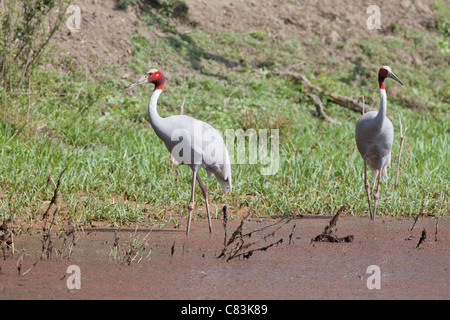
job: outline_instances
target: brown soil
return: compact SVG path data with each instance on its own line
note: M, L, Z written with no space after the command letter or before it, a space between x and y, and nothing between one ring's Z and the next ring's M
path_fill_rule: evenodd
M343 39L357 35L374 33L366 27L366 22L370 14L366 13L367 8L375 3L363 0L355 1L345 1L325 0L321 1L309 0L305 1L243 0L187 0L190 18L197 22L204 29L230 29L236 32L246 32L257 29L290 36L309 37L316 35L320 37L332 36L333 31L337 33L339 38ZM430 9L430 2L425 0L413 1L409 0L399 1L386 1L376 1L381 10L382 25L387 26L394 22L407 26L422 29L432 25L432 13Z
M15 237L16 255L0 262L0 299L450 299L449 276L450 220L440 220L436 242L434 237L436 219L426 218L420 219L413 230L409 231L413 224L413 218L379 218L375 223L366 218L342 216L337 223L338 236L354 235L353 243L311 243L311 239L322 232L331 217L317 216L307 216L290 221L263 245L283 237L283 243L260 252L255 252L249 259L225 261L217 258L223 247L223 229L221 220L213 220L213 234L209 235L206 219L193 222L191 233L187 238L184 231L166 227L154 230L146 237L152 252L149 258L130 265L111 261L109 257L114 239L114 230L109 228L84 230L78 233L79 239L70 260L53 258L49 261L40 261L40 235L23 235ZM69 290L66 285L67 277L66 268L73 263L81 268L81 290ZM381 270L381 290L369 290L366 285L367 277L366 270L369 265L378 265ZM253 218L243 226L246 232L274 223L273 219ZM135 230L121 230L119 243L125 243ZM427 229L428 237L419 250L416 247L423 229ZM238 226L239 220L229 221L228 236ZM292 245L287 242L294 223L296 224ZM138 233L141 240L147 235L150 229L139 229ZM22 253L21 276L18 275L17 264ZM55 248L59 245L55 238Z
M88 0L82 1L78 0L73 2L80 7L81 19L80 30L69 30L64 24L52 40L53 44L57 46L60 54L72 57L78 66L86 70L89 74L100 66L107 67L117 67L122 72L121 77L128 77L130 72L126 64L132 57L130 37L138 34L143 36L150 40L161 34L157 31L150 31L142 21L138 18L139 12L136 7L130 6L127 11L121 10L117 5L117 1L113 0L102 1L94 0Z
M376 33L390 34L389 26L396 24L421 29L435 29L429 0L377 1L381 11L382 30L369 30L366 26L366 21L370 15L366 13L367 8L373 2L363 0L355 1L316 0L298 1L290 1L260 0L256 1L238 0L185 0L188 7L188 18L201 28L210 30L229 29L238 32L248 32L252 30L262 30L274 38L286 36L309 40L315 37L323 43L322 57L332 57L341 61L354 58L354 47L349 45L339 51L339 56L335 56L335 47L338 42L346 43L350 40L364 38ZM80 30L72 31L63 26L52 41L60 48L62 54L71 56L83 68L90 72L99 66L118 67L120 77L129 77L132 72L125 63L132 58L129 37L138 34L147 38L150 42L157 37L165 37L164 33L156 30L150 31L139 18L140 12L138 6L131 6L125 11L118 8L116 0L77 0L73 3L80 7L82 20ZM310 63L314 63L313 57L309 57ZM177 26L182 29L183 25Z

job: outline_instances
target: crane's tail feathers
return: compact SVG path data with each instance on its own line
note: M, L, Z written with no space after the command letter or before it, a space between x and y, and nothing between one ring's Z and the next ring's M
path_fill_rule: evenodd
M230 193L232 190L232 186L231 179L232 178L228 177L227 180L222 179L224 178L217 177L217 179L220 184L222 188L223 193L226 194L227 194L227 188L229 188Z
M382 170L381 175L381 179L384 180L388 178L388 175L387 170L391 165L391 153L389 153L385 166L380 170Z
M207 167L206 169L208 177L209 178L214 174L221 187L224 194L227 194L227 188L229 188L230 193L232 190L231 174L227 173L230 171L225 170L225 173L213 171L212 169Z
M378 170L376 169L372 169L372 180L375 180L376 179L378 174Z
M381 169L381 180L383 180L383 181L388 178L387 170L387 166L386 166ZM372 169L372 180L378 179L377 178L377 176L379 171L376 169Z
M385 166L382 170L381 175L381 179L384 180L388 178L387 170L387 166Z

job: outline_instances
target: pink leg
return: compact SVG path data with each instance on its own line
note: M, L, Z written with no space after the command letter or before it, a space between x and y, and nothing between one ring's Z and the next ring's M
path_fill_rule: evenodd
M369 208L369 211L371 219L373 220L374 218L372 215L370 199L370 185L368 181L367 174L367 165L365 160L364 163L364 182L367 196Z
M206 205L207 214L208 220L210 234L212 231L211 218L210 216L208 200L208 192L206 187L203 183L199 175L197 173L197 181L198 181L202 191L202 193L205 199Z
M378 174L378 179L376 192L374 196L374 210L372 218L372 221L374 221L376 212L377 203L379 199L380 184L381 176L381 171L382 173L381 169Z
M195 182L197 174L197 171L194 171L193 174L192 182L191 197L188 207L188 218L187 229L186 233L188 236L190 229L190 225L192 216L192 212L194 208L194 200L195 186Z

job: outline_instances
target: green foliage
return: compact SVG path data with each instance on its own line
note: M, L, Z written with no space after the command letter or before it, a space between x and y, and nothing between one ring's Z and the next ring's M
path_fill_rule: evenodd
M19 87L28 77L34 68L40 64L44 51L49 41L62 23L67 1L41 0L24 0L20 1L6 0L0 12L0 86L9 87L10 91ZM55 12L57 12L56 18L52 19L53 23L48 26L49 17Z
M370 39L348 40L344 46L354 48L356 55L351 61L339 63L335 59L319 55L323 43L315 38L299 40L286 37L272 38L260 31L239 34L229 31L206 31L185 26L187 33L172 31L154 40L150 56L148 49L150 44L144 36L136 35L131 38L133 59L128 66L138 75L152 67L159 68L167 75L167 84L158 104L160 116L178 114L184 97L184 113L207 122L223 132L228 129L280 129L280 167L275 175L263 176L261 172L262 164L232 164L233 192L225 197L215 179L207 179L204 170L200 171L210 191L212 217L219 215L223 204L236 211L260 200L255 211L262 215L305 213L329 213L348 203L354 215L366 215L368 210L362 178L363 164L354 144L354 125L360 115L324 101L327 115L341 120L342 126L316 119L310 112L313 108L301 83L279 76L285 69L299 64L299 57L308 57L301 71L315 84L330 92L335 92L377 104L376 73L380 65L389 64L406 85L401 87L392 82L387 85L389 106L388 115L394 124L395 138L391 162L395 168L399 145L400 120L409 124L400 165L400 186L394 187L395 171L391 168L388 180L383 183L379 211L383 215L414 215L421 209L425 194L425 212L448 216L450 188L448 92L450 81L446 66L448 56L438 50L437 37L400 27L394 36L375 36ZM33 85L16 95L3 91L0 113L0 218L13 217L31 221L39 217L39 208L52 197L54 185L49 180L49 172L53 179L68 165L60 189L61 212L70 214L74 222L89 224L94 220L121 224L154 223L158 220L177 221L174 217L184 217L190 195L191 170L185 166L173 168L169 154L148 123L146 108L152 90L147 84L135 89L131 95L122 89L135 79L122 79L118 70L101 66L93 75L108 73L108 78L86 77L84 71L73 71L70 77L50 69L32 70ZM406 51L424 63L401 63ZM54 65L71 66L71 59L55 57ZM196 204L198 209L204 203L199 200ZM202 199L198 189L196 198Z
M178 0L153 0L148 2L148 5L142 6L143 13L140 18L149 26L153 26L158 27L167 32L176 33L175 23L179 22L183 22L185 23L189 22L187 16L188 8L184 1ZM151 10L152 7L155 10Z
M431 7L433 11L435 18L436 28L441 32L444 37L449 37L450 35L450 6L447 1L446 3L444 0L438 0L433 3L432 1L431 3Z
M444 53L449 53L450 51L450 45L447 39L445 38L440 38L442 39L438 39L438 43L441 48L442 49Z
M252 30L254 31L250 31L249 34L250 36L258 40L262 41L267 39L267 33L261 30Z
M128 6L133 5L139 4L143 1L139 0L117 0L119 8L123 10L127 10Z
M185 19L187 18L187 14L188 8L184 2L185 1L177 0L153 0L155 1L152 1L156 3L156 7L158 7L159 12L165 16L170 17Z
M178 0L146 0L148 1L140 0L117 0L119 8L123 10L127 10L127 7L131 5L139 5L144 14L144 21L152 25L163 22L167 23L167 18L173 18L178 19L183 21L187 21L187 16L188 8L184 1ZM152 9L156 9L156 13L152 10Z

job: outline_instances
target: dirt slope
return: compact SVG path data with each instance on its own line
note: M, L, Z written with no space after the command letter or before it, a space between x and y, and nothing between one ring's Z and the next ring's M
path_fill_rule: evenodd
M369 16L366 12L371 2L362 0L349 2L330 0L319 1L311 0L302 1L286 0L281 1L273 0L187 0L189 19L196 22L199 28L211 30L230 29L236 32L247 32L251 30L262 30L273 37L291 36L300 39L310 39L315 36L324 43L323 53L330 56L335 54L331 46L338 42L346 43L350 39L365 37L375 33L389 33L389 26L393 23L420 29L433 29L432 11L427 0L384 1L380 1L382 30L369 30L365 24ZM150 40L165 35L161 32L149 30L139 18L139 9L135 6L129 6L127 12L118 8L116 0L78 0L73 3L81 7L81 30L71 31L64 25L53 40L61 48L63 53L72 56L76 61L90 70L99 64L107 66L122 66L126 70L125 62L131 57L130 36L139 34ZM352 56L353 47L349 46L339 52L342 59Z
M252 1L240 0L187 0L190 18L199 23L201 27L208 29L226 28L238 32L244 32L255 29L260 29L274 34L280 33L292 36L305 37L313 35L324 37L331 36L332 32L337 32L337 37L345 41L346 37L375 32L367 29L366 22L370 14L366 13L368 7L374 2L361 0L355 1L345 1L325 0L321 1L311 0L302 1L296 0L285 0L281 1L267 0ZM418 0L420 1L402 0L404 1L377 1L381 14L382 32L390 23L397 22L409 27L420 28L426 28L432 25L432 15L429 5L429 1Z
M135 7L131 7L126 11L119 9L116 0L108 0L104 1L92 0L86 0L82 1L78 0L73 3L79 6L81 11L81 24L79 30L69 30L64 24L61 28L53 40L56 45L61 49L62 53L71 56L77 63L91 71L100 64L106 67L113 66L120 66L126 71L125 62L131 58L130 37L139 33L149 39L155 38L155 34L148 30L145 24L139 20L138 14Z

